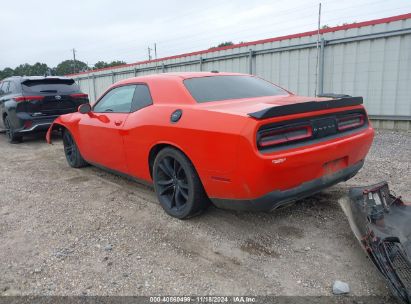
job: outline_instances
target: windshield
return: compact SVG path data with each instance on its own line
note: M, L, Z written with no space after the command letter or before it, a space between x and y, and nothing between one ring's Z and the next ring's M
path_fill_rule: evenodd
M269 96L286 95L289 93L269 82L256 77L246 76L211 76L209 77L192 78L184 80L184 84L194 99L199 103L225 100L232 99L253 98L258 97Z
M22 83L22 87L24 92L31 93L73 93L79 91L79 86L75 83L73 79L44 78L46 79L32 79L26 80Z

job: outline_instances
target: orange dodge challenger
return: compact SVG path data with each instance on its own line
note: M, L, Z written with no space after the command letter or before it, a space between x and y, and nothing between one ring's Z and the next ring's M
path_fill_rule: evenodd
M198 214L212 202L217 207L240 210L271 210L293 201L306 197L342 181L348 180L360 170L372 143L374 133L362 103L362 98L344 95L318 98L297 96L269 82L255 76L243 74L210 72L160 74L126 79L113 84L97 101L94 105L84 104L79 107L78 112L59 116L47 132L47 142L51 142L51 132L57 129L62 131L64 150L69 166L77 168L91 164L153 185L160 204L169 215L182 219Z

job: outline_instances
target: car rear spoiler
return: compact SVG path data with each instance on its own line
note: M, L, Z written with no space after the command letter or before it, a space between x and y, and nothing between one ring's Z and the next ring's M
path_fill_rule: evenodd
M248 113L249 116L258 119L264 119L300 113L316 111L337 108L353 106L363 104L363 97L350 97L342 97L334 99L323 101L311 101L293 104L288 105L276 106L251 113Z

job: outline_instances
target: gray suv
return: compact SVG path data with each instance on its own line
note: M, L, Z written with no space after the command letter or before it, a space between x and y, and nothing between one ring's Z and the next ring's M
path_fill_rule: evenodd
M59 115L76 112L79 105L89 102L88 95L81 92L79 87L73 79L64 77L47 77L35 76L25 77L16 76L4 79L0 81L0 131L5 131L10 143L18 143L22 141L24 135L31 133L46 131L54 120Z

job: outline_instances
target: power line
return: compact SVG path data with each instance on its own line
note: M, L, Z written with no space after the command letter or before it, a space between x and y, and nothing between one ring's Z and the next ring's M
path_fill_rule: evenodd
M178 44L178 40L185 39L194 35L176 37L176 38L167 40L163 40L163 44L160 40L160 42L163 46L162 49L167 50L166 56L169 54L174 54L180 52L187 52L193 50L198 46L204 49L204 37L208 37L217 39L218 36L220 40L229 35L232 37L236 34L241 34L242 40L249 40L246 38L252 35L244 36L244 33L247 32L253 31L252 38L250 38L255 40L257 35L260 35L260 40L263 33L255 33L255 28L262 28L261 24L260 24L256 26L249 27L245 30L233 32L228 32L221 34L215 35L215 32L208 34L201 35L201 39L191 40L191 44L189 48L186 47L182 48L170 48L170 46ZM374 3L385 2L383 1L375 1L359 5L348 8L328 10L329 11L334 11L338 10L339 12L344 10L351 9L355 7L361 7L365 5L370 5L370 3ZM310 22L303 25L299 25L292 27L288 27L290 26L280 28L281 29L285 29L289 30L295 28L302 28L314 24ZM299 20L306 19L312 19L312 13L304 9L309 14L305 14L302 18L299 15ZM134 54L138 56L139 52L133 51L126 51L124 52L117 52L117 54ZM335 17L327 20L327 24L328 23L334 20L341 20L342 17ZM276 22L272 23L264 24L265 28L270 25L274 25L281 24L280 22ZM363 18L363 14L354 16L350 15L351 19L360 17ZM264 32L266 33L270 33L270 37L275 36L272 30ZM387 10L374 12L373 12L372 16L380 12L387 12ZM201 40L201 44L193 44L193 42L196 42ZM137 60L137 56L133 58L133 62ZM170 41L170 43L164 43L164 41ZM105 51L108 49L101 49L101 51ZM369 12L366 17L369 19ZM401 8L395 8L396 11ZM277 34L279 28L276 28ZM198 32L195 36L199 36ZM94 49L93 53L97 52Z
M161 40L157 42L163 45L163 49L167 49L168 53L182 50L182 48L174 49L176 48L170 50L170 46L174 45L179 44L178 40L186 40L191 37L196 37L200 35L197 33L192 35L176 37L172 39L166 40ZM232 36L239 33L243 34L246 32L253 32L252 39L256 39L255 37L259 35L261 38L262 33L255 33L255 29L262 28L261 24L254 26L249 26L247 29L236 32L229 32L225 33L225 36ZM190 40L191 44L191 49L196 46L192 43L199 41L203 42L205 37L215 38L220 37L219 40L224 39L222 34L217 35L213 32L208 34L201 34L201 39ZM298 20L311 19L313 15L312 10L302 9L308 12L302 16L298 16ZM281 29L296 29L308 26L314 23L309 22L309 23L303 25L299 25L291 27L287 26L279 28ZM338 9L338 11L360 7L365 5L369 6L371 2L375 4L375 3L384 2L384 1L369 2L343 9ZM283 22L277 22L272 23L268 23L264 24L265 27L274 25L283 24ZM123 48L124 51L116 54L127 54L136 53L135 51L131 52L126 49ZM274 37L272 29L270 31L264 33L271 33L270 37ZM103 52L111 48L101 48L100 52ZM245 40L250 36L242 36L241 40ZM341 17L337 17L328 21L336 20L340 20ZM224 29L227 27L221 27L215 29L217 30L221 28ZM170 41L170 43L165 43L166 41ZM200 47L204 47L202 43ZM183 50L187 50L186 46ZM93 53L97 52L93 49ZM293 9L293 12L298 11ZM114 45L111 49L115 48ZM328 11L334 11L333 9ZM294 14L288 14L290 16ZM291 16L290 19L294 19ZM278 27L276 30L278 33Z
M249 27L245 30L233 32L228 32L227 35L229 35L253 31L257 28L261 28L263 26L259 25L257 26L253 26ZM313 24L315 23L310 22L303 25L292 26L292 27L285 25L282 27L276 29L292 29L305 27ZM299 20L312 19L313 14L310 11L309 13L302 16L298 16ZM192 40L189 42L198 41L204 41L204 37L209 37L211 36L206 34L205 35L201 35L201 39ZM281 22L276 22L274 23L270 23L264 24L264 26L271 25L284 24ZM341 20L341 16L336 18L328 19L328 21ZM270 31L266 31L263 33L270 33L272 34L273 32L271 29ZM361 16L362 18L362 15L358 15L354 16L351 15L350 17L356 17ZM223 37L221 36L223 35L214 36L216 35L210 37ZM254 32L253 34L253 38L254 40L256 35ZM245 37L243 36L242 40L246 40L247 36ZM270 35L270 37L275 37L276 35ZM385 12L388 10L383 10L385 11L379 11L381 12ZM166 44L169 45L175 44L173 43L171 44ZM184 37L185 40L188 37ZM364 6L362 5L361 5L357 7ZM261 35L261 32L258 34Z
M249 41L265 39L264 34L271 34L267 38L275 37L281 35L285 35L294 33L295 31L284 33L277 33L275 34L271 31L264 32L260 32L259 34L254 34L247 36L242 36L239 40ZM221 37L218 39L222 40L227 39L226 36L230 34L233 38L233 34L237 34L252 31L253 28L246 29L248 30L237 32L231 32L224 35L214 36L215 37ZM313 24L312 22L301 25L290 27L286 26L279 29L288 29L286 30L294 29L298 29L305 28ZM203 39L197 40L191 40L191 49L196 49L196 47L205 48L204 44L193 44L192 42L200 41L204 41L204 37L207 37L207 35L201 35ZM341 21L341 16L336 18L328 19L327 24L332 21L336 20ZM182 47L177 49L173 49L172 48L173 52L178 52L183 51ZM362 19L363 15L358 15L352 16L350 17L358 18ZM372 16L378 13L385 12L389 12L387 10L375 12ZM167 49L169 50L171 49L163 45L163 49ZM305 16L311 18L313 14ZM186 47L184 51L189 51ZM299 19L308 19L304 17ZM332 23L331 26L335 26ZM306 29L311 31L312 29ZM255 36L259 35L258 38ZM370 15L367 16L370 17ZM393 10L388 10L391 11ZM371 18L366 18L369 19Z
M276 12L277 14L286 15L285 13L290 12L294 13L300 11L307 11L307 8L312 8L312 4L303 6L297 6L290 9L290 8ZM177 41L182 40L186 40L187 38L194 37L198 37L198 33L193 34L180 36L164 40L157 40L158 43L161 44L168 42L172 42L174 43ZM194 28L196 25L201 24L210 23L210 21L216 20L220 20L222 16L217 16L215 17L202 19L197 22L190 22L190 28ZM139 39L132 39L122 45L128 45L129 43L133 43ZM104 51L111 48L111 50L114 46L110 43L108 48L103 48L99 51ZM222 26L215 28L217 29L224 28L227 26ZM180 20L181 19L175 18L176 20ZM202 12L202 16L203 14L205 12Z
M309 4L301 7L301 5L291 8L284 10L276 11L276 14L280 14L283 16L294 16L295 12L306 11L310 13L302 16L305 17L307 16L312 17L313 13L312 6L313 5ZM187 35L178 36L173 38L163 40L157 40L158 43L164 45L165 43L174 45L180 42L177 41L186 40L192 37L198 37L198 33ZM334 11L351 10L358 7L368 6L371 4L375 4L383 2L386 2L386 0L381 0L379 1L373 1L354 6L347 8L328 10L329 11ZM217 20L221 19L221 15L216 17L202 19L198 22L190 22L190 28L194 27L198 24L210 23L210 21ZM101 48L98 52L104 52L108 49L113 49L117 47L111 44L107 47ZM132 39L127 42L121 44L124 46L131 45L129 44L139 40L137 39ZM261 28L261 25L258 25L252 28L249 27L246 31L254 30L256 28ZM271 25L283 24L285 22L279 22L275 21L277 22L266 24ZM216 30L227 28L224 24L223 26L217 27ZM339 0L331 1L329 0L328 3L340 2ZM168 18L173 19L179 20L179 18ZM298 16L298 19L301 20L301 16ZM292 14L285 14L289 12ZM289 19L295 19L294 17ZM240 31L244 33L244 30ZM204 36L202 34L202 39ZM205 36L210 36L209 34Z

